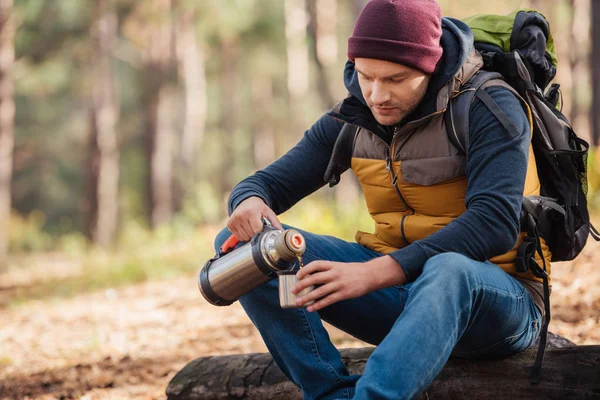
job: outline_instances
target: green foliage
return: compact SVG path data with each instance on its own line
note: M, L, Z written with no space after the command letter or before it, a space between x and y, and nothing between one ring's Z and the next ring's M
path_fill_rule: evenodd
M12 214L9 226L9 252L37 252L50 250L54 244L51 235L43 230L45 222L45 216L40 210L31 212L28 216L22 216L18 214Z
M56 249L63 255L68 255L68 259L80 266L77 272L62 278L44 280L31 287L26 286L17 288L17 292L10 300L10 304L17 305L31 299L53 297L66 297L89 291L152 280L160 280L198 272L202 266L213 254L213 243L217 230L211 227L197 228L181 223L163 227L153 232L133 221L128 221L123 229L116 249L108 250L86 246L84 238L70 234L57 239ZM40 230L40 222L34 216L29 224L37 229L30 228L32 236L37 240L39 235L49 237ZM27 258L20 257L18 264L27 264ZM194 277L190 277L190 284L194 284ZM12 264L18 263L13 259Z
M596 212L600 211L600 149L596 148L591 148L588 155L587 177L588 179L588 204L591 212Z
M59 233L65 217L71 221L70 231L81 231L81 197L85 170L83 166L87 136L87 110L80 97L86 91L81 63L89 57L89 8L84 2L23 0L14 4L19 24L15 39L16 62L14 67L16 112L15 119L15 164L13 180L13 206L20 213L26 215L37 210L43 213L45 222L42 229L50 233Z
M176 219L176 223L179 221L184 220L191 224L212 223L217 222L219 215L224 207L221 194L216 192L215 187L205 180L194 186L194 190L191 190L184 201L183 208L180 217Z

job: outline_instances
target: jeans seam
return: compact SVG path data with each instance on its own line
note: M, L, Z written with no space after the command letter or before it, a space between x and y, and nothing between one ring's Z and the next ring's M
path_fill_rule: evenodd
M521 301L523 300L527 297L528 293L523 287L521 294L516 294L509 292L501 290L496 289L498 288L489 287L483 284L478 284L471 290L476 291L482 289L499 294L509 296L516 300L517 301ZM472 321L469 321L469 322L466 327L466 330L470 328Z
M479 284L472 290L486 289L484 290L489 291L496 293L505 295L510 296L515 299L517 300L521 300L525 297L526 297L527 292L524 288L522 293L518 294L513 293L502 290L495 288Z
M457 356L462 357L466 357L473 354L487 350L502 343L519 337L526 333L529 328L528 326L524 330L514 335L509 336L504 338L489 346L479 349L467 352L461 352L453 353ZM521 301L527 298L528 294L527 290L523 289L521 294L517 295L513 293L508 292L494 288L491 288L480 284L475 287L474 290L484 289L496 293L506 295L513 297L516 301Z
M418 386L416 390L414 390L408 398L411 399L414 397L419 390L418 388L422 386L424 382L425 382L432 379L431 374L431 372L429 372L424 379L422 379ZM463 314L461 313L469 306L469 302L462 307L462 308L459 314ZM457 326L449 337L454 336L458 330L459 327ZM446 349L449 347L450 341L448 341L445 346L443 352L442 350L442 354L444 354ZM439 356L437 360L436 360L434 364L437 364L442 358L442 356Z
M489 346L485 347L481 349L474 350L467 352L459 352L455 353L455 355L460 357L464 357L481 352L483 352L492 348L500 344L520 337L524 335L531 327L532 322L527 326L520 332L514 335L508 336L504 338Z
M309 330L310 336L311 341L313 346L314 355L318 358L319 362L327 366L330 371L332 371L340 383L344 384L344 381L335 370L335 368L329 363L324 361L319 353L318 348L314 334L307 315L306 316L307 311L304 309L300 309L301 313ZM349 398L348 388L344 388L344 391L347 398ZM332 345L333 347L333 342Z

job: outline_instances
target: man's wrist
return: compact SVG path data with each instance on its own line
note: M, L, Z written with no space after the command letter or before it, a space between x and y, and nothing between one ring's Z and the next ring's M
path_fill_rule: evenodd
M401 266L389 255L385 255L366 262L366 264L370 264L369 268L373 273L373 290L377 290L393 286L406 284L407 278Z

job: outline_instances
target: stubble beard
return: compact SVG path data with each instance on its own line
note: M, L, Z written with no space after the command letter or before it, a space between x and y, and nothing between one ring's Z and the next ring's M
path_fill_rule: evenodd
M381 125L388 126L396 125L401 122L410 114L415 110L423 99L426 93L430 79L426 78L417 88L415 94L407 103L395 105L395 107L398 111L398 115L386 116L381 116L377 114L374 105L368 105L374 117Z

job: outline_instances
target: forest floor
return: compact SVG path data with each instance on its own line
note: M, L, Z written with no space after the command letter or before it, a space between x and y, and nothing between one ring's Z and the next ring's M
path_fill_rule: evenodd
M121 287L98 290L68 298L33 299L15 304L7 301L16 287L25 285L35 292L36 274L32 273L29 278L0 275L0 399L165 399L166 386L175 373L193 359L204 356L267 351L262 340L238 303L226 308L215 307L204 301L197 288L195 275L189 275ZM553 270L552 322L549 330L580 344L600 344L600 244L591 242L575 262L555 264ZM328 325L333 342L339 347L362 347L366 344ZM61 260L59 255L52 255L54 263L69 265L68 260Z

